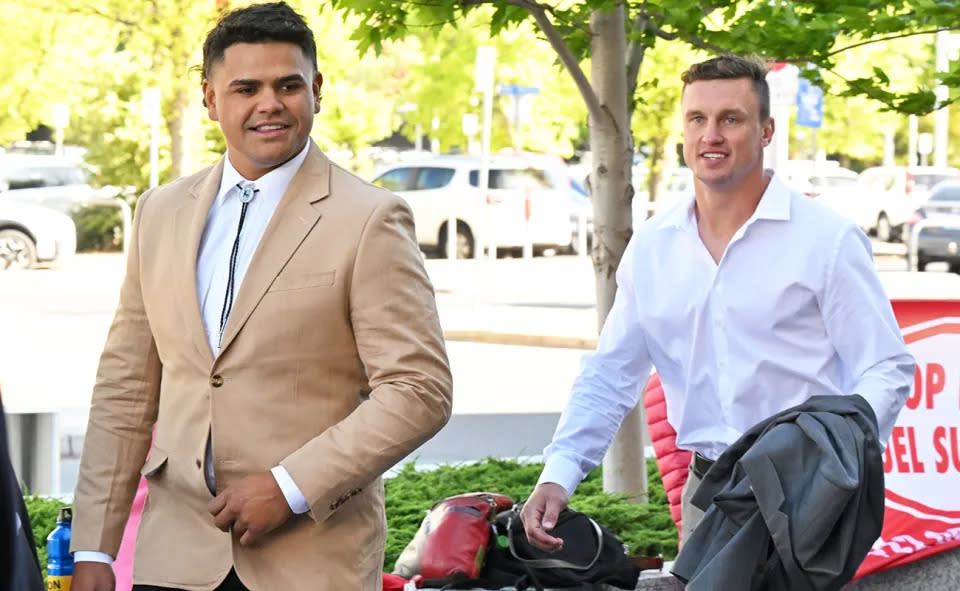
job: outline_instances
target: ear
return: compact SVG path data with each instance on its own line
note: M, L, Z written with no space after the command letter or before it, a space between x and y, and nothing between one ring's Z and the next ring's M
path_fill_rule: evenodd
M775 121L771 116L767 121L762 124L761 137L761 142L762 146L766 147L771 143L772 139L775 129Z
M207 108L209 120L218 121L218 118L216 104L216 94L212 83L205 78L202 83L203 105Z
M313 81L312 88L314 95L314 113L316 114L320 112L320 107L322 95L321 94L321 90L323 82L323 78L321 73L317 72Z

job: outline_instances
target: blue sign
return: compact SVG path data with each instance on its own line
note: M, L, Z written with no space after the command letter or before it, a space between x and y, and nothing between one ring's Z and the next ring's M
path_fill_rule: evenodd
M820 87L812 85L809 80L801 77L798 82L798 89L796 102L798 107L796 121L796 125L814 128L821 128L823 119L823 91Z
M541 90L536 87L517 85L510 84L512 85L499 85L498 94L503 95L519 95L538 94Z

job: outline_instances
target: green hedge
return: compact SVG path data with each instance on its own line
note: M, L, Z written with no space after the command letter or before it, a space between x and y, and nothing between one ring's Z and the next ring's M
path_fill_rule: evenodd
M437 500L460 493L475 491L495 492L507 495L518 501L525 499L531 492L543 467L543 463L525 463L491 458L479 463L454 466L447 465L428 472L417 472L413 464L407 464L397 476L385 481L388 530L385 557L385 569L390 571L399 554L414 535L427 511ZM571 507L587 514L616 533L630 549L632 554L649 555L662 554L668 561L676 556L678 544L677 530L670 516L667 499L654 460L648 460L648 504L634 504L621 495L610 495L602 492L602 468L597 468L579 485L571 499Z
M517 501L525 499L531 492L543 467L543 463L526 463L491 458L479 463L459 465L445 465L430 471L417 471L413 463L406 464L397 475L385 481L388 528L385 557L385 570L391 570L397 557L414 535L427 511L437 500L460 493L476 491L496 492L510 496ZM586 513L615 532L634 554L647 555L662 554L668 561L676 556L678 543L676 528L671 518L665 493L653 460L648 460L649 504L632 504L622 496L603 493L601 468L594 470L577 489L571 500L571 507ZM30 496L26 500L42 565L46 565L46 538L56 525L57 511L64 504L56 500Z
M59 500L29 495L25 497L25 502L31 522L35 542L44 577L46 579L47 552L46 543L46 538L56 526L59 509L66 504Z

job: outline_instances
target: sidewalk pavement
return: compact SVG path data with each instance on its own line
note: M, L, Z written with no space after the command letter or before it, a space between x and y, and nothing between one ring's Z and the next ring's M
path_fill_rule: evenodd
M590 258L565 256L535 259L463 260L427 259L426 266L435 289L440 317L446 340L578 349L594 349L598 331L594 271Z

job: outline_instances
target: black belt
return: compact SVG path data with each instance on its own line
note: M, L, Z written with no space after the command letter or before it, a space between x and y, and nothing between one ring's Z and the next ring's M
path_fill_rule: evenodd
M714 460L711 460L702 455L698 452L695 452L692 463L693 470L696 476L700 479L702 479L706 473L715 462Z

